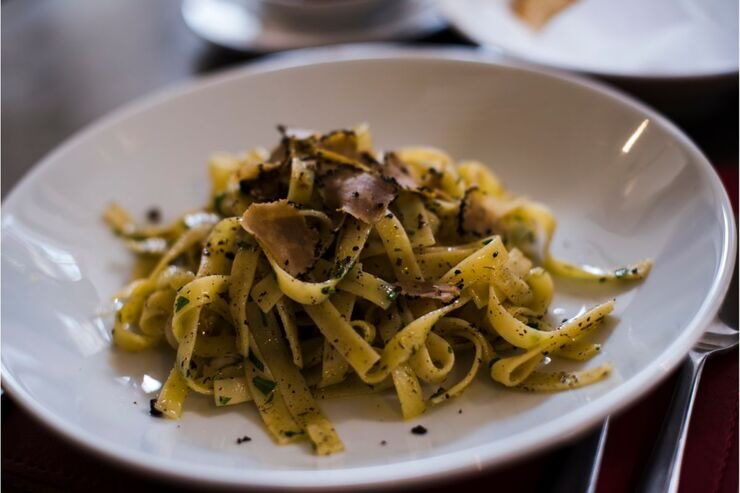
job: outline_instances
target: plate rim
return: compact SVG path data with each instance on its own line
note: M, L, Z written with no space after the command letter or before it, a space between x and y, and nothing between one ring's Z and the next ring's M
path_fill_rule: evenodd
M733 210L726 191L718 175L701 151L677 126L643 103L603 83L576 75L500 58L485 51L454 47L411 48L395 44L358 44L296 50L269 56L264 59L164 87L149 95L138 98L91 122L50 151L23 176L3 201L2 222L27 188L36 182L57 159L71 149L119 122L164 102L244 77L305 66L360 61L402 59L465 62L513 69L561 80L625 105L649 118L681 144L702 171L717 199L723 227L723 239L718 271L698 310L674 342L672 350L662 353L660 357L629 380L598 399L583 406L580 413L569 413L550 422L550 427L569 431L542 435L539 429L522 433L519 447L500 453L485 445L427 458L406 460L392 464L321 470L292 470L246 475L233 469L214 466L182 465L170 459L142 456L141 452L124 448L112 441L99 438L78 425L66 421L35 401L7 368L3 356L0 365L2 384L17 404L59 435L122 466L127 466L145 474L177 481L187 481L230 488L247 486L277 490L326 491L349 487L384 488L417 485L435 480L457 478L463 475L491 469L564 443L586 432L607 416L616 413L640 398L666 378L685 356L704 330L714 319L730 283L736 255L736 235Z
M497 51L502 55L517 60L545 69L566 70L586 75L590 74L615 79L655 82L687 82L723 79L737 77L739 68L737 63L720 69L700 71L672 71L646 70L642 71L625 69L594 69L583 64L573 63L554 63L540 57L528 54L526 50L514 49L493 41L484 39L477 34L477 30L469 28L469 24L465 17L463 1L457 0L438 0L438 7L454 30L464 38L486 49Z

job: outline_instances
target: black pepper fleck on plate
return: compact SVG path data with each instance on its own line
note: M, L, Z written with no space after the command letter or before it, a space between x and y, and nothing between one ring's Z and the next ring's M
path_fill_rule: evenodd
M159 223L161 220L161 214L160 210L156 207L153 207L148 210L146 214L147 220L151 223Z
M236 443L239 444L246 442L248 442L252 440L251 437L244 435L246 436L241 437L236 439Z
M154 417L160 417L164 416L162 412L155 408L156 399L151 399L150 402L150 415Z
M385 446L387 443L387 441L385 440L381 440L380 444L381 446Z
M418 425L414 427L411 430L412 433L418 435L422 435L426 434L428 430L423 426L422 425Z

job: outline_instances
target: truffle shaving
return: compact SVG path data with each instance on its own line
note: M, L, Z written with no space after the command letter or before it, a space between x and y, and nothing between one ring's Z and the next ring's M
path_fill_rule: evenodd
M417 190L419 186L410 173L409 169L398 157L395 153L385 153L384 160L383 174L397 183L400 188L404 190Z
M282 163L261 163L256 166L249 165L241 168L237 174L240 192L256 201L262 202L276 200L287 195L288 185L290 173L290 168Z
M460 291L458 287L452 285L441 283L437 283L426 281L404 281L395 283L401 290L401 294L414 298L426 298L439 300L445 303L450 303L459 297Z
M320 193L326 205L331 208L341 210L366 223L374 223L379 220L388 206L397 197L397 189L395 185L379 176L345 167L339 167L328 173L321 178Z
M245 230L254 235L269 255L287 272L293 276L297 276L306 272L316 261L315 255L320 239L319 233L310 227L302 214L286 200L281 200L276 202L251 204L244 214L241 223Z

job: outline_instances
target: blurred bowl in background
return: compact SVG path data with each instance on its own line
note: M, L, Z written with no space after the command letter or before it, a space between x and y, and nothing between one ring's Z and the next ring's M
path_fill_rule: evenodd
M409 40L429 35L447 26L433 0L188 0L183 0L182 13L185 23L198 36L216 45L238 51L260 53L331 44L364 42Z
M293 28L305 30L325 29L332 30L343 30L364 27L378 23L400 12L407 0L264 0L260 2L262 16L268 16Z

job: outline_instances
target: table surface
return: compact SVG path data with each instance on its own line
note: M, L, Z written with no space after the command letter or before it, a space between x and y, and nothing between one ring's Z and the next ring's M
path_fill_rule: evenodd
M2 0L2 195L6 194L39 159L80 128L122 104L167 85L257 58L258 54L235 53L209 45L190 32L179 17L180 0ZM2 403L2 486L8 491L87 491L98 487L116 491L130 490L132 486L150 486L166 490L188 488L134 475L122 467L105 462L59 438L4 396ZM737 492L738 359L737 349L710 361L705 371L691 426L680 491ZM649 454L673 388L673 377L613 420L599 484L599 492L631 491ZM738 93L736 80L716 112L676 122L698 143L722 177L737 209L738 157ZM560 448L500 469L458 482L457 486L472 489L492 484L516 487L519 492L543 491L555 473L567 448ZM414 44L441 43L471 45L449 28ZM726 311L727 322L737 327L737 278Z

